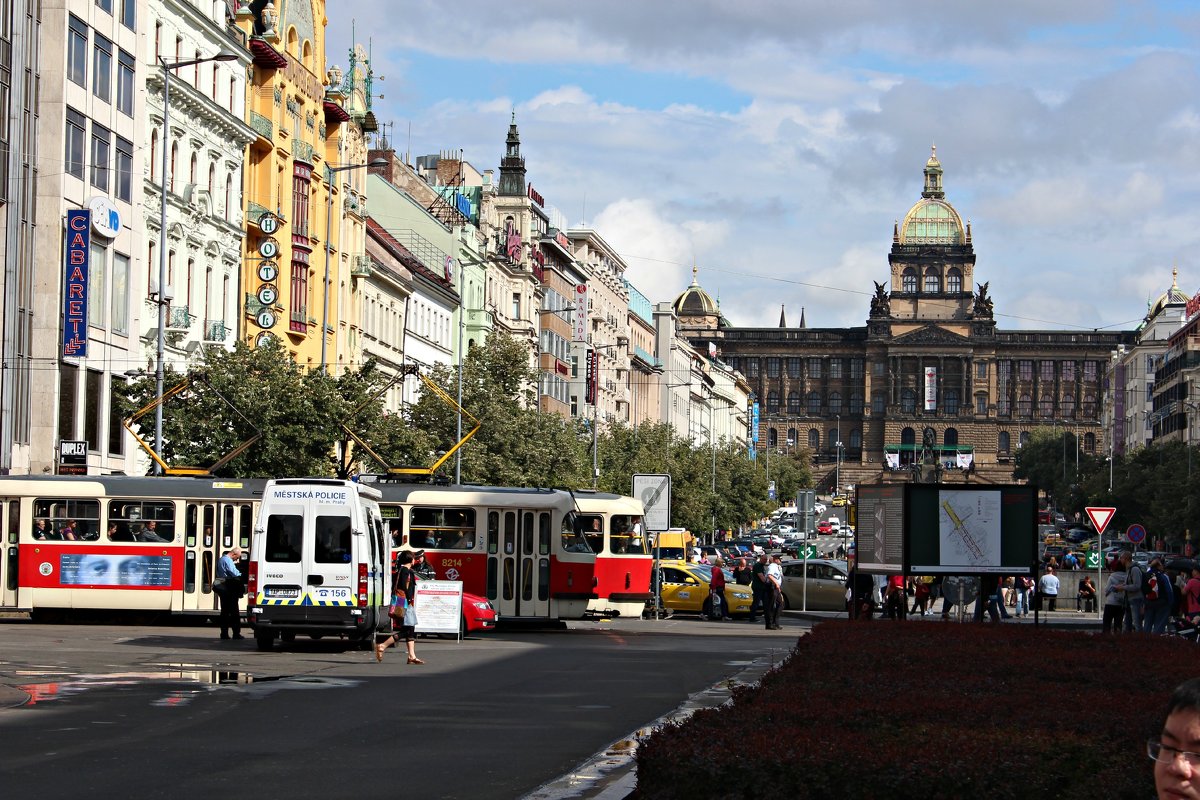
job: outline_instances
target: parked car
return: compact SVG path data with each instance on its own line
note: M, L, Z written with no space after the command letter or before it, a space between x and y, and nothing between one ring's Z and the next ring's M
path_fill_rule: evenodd
M827 507L825 503L821 502L814 502L813 509L815 514L823 514L827 511Z
M828 518L828 523L834 533L840 532L841 526L841 521L837 516L832 516Z
M802 560L789 560L782 562L783 574L782 588L785 609L800 609L805 607L809 610L842 611L846 609L847 562L827 559L809 559L807 563Z
M1069 529L1064 535L1064 539L1073 544L1078 544L1094 536L1093 532L1085 528L1079 527Z
M816 529L817 535L831 535L833 532L833 527L828 520L822 520L817 523Z
M464 637L471 633L494 630L499 616L494 608L486 598L465 592L462 597L462 610L461 633Z
M690 564L678 561L664 562L659 565L661 573L661 593L663 607L677 611L700 613L707 608L712 577L712 569L708 565ZM753 600L752 591L749 587L734 583L730 574L726 570L725 575L727 581L724 596L730 615L749 614Z

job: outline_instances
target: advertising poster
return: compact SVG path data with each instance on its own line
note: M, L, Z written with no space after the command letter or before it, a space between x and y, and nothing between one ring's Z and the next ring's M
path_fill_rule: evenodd
M462 607L463 586L462 581L422 580L417 582L416 591L416 610L418 618L418 624L415 629L417 633L443 633L458 634L460 630Z
M932 484L909 484L906 488L906 510L905 521L907 569L911 574L946 574L969 575L989 574L1030 575L1037 558L1036 505L1036 489L1028 486L990 486L984 487Z
M60 585L84 587L113 586L166 587L171 586L171 557L139 554L62 553L60 557Z
M904 484L891 484L887 485L859 485L857 489L857 500L856 553L858 569L866 573L879 574L898 573L902 571L903 560L904 506Z

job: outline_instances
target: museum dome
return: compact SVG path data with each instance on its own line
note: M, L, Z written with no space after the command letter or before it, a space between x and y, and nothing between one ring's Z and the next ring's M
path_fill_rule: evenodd
M1178 268L1172 270L1173 279L1171 287L1149 306L1148 312L1145 318L1147 321L1152 320L1170 305L1186 305L1191 298L1178 287L1177 282Z
M675 313L680 316L718 315L719 310L717 305L708 293L699 286L697 278L697 268L693 266L693 280L687 289L677 297L673 305Z
M907 213L896 234L896 241L900 244L910 244L961 245L969 241L969 233L957 211L945 199L942 184L943 169L936 156L935 145L924 169L925 181L922 197Z

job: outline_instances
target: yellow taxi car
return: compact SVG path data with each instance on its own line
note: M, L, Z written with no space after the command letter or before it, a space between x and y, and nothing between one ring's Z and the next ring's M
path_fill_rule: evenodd
M839 495L832 498L831 502L832 506L839 507L843 507L848 504L848 500L847 496L843 495Z
M660 572L662 607L676 611L707 612L712 569L709 565L696 564L679 561L663 561L659 563ZM733 583L730 571L725 568L726 586L724 595L729 615L750 614L753 597L750 587Z

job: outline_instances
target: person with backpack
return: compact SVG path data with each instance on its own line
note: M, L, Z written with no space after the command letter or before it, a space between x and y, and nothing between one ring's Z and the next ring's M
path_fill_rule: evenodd
M1156 557L1151 562L1143 577L1142 590L1144 601L1144 613L1142 631L1148 633L1161 634L1165 633L1174 599L1172 583L1163 570L1163 561Z

